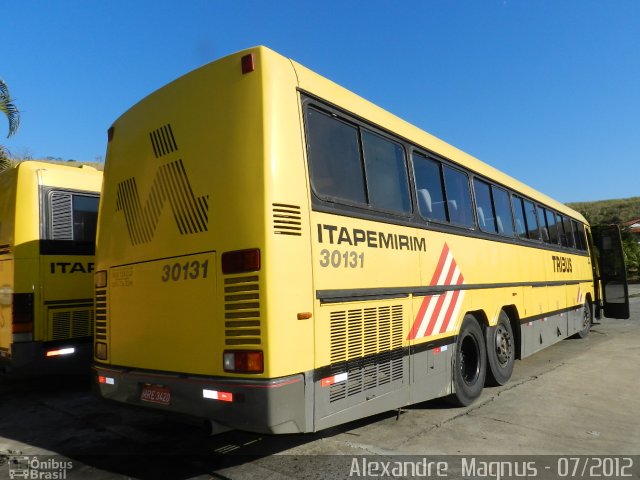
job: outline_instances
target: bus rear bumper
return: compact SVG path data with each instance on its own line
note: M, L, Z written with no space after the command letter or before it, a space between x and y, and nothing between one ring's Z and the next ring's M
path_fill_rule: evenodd
M181 375L165 372L153 372L99 365L94 365L95 380L100 395L104 398L132 405L150 407L161 411L198 417L208 420L216 432L232 429L274 434L309 432L309 420L304 406L310 403L305 401L305 374L300 374L272 379L232 379L224 377L208 377Z
M11 345L10 354L4 351L0 358L0 368L3 373L10 376L48 375L73 374L89 374L93 350L92 338L88 338L52 341L16 342Z

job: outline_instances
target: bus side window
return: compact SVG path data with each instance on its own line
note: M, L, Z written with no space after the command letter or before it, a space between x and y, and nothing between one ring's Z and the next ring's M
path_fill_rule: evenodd
M540 229L541 237L544 242L549 243L550 241L549 230L546 223L545 210L541 207L537 205L537 213Z
M494 185L492 187L492 192L497 229L499 234L512 237L514 234L513 220L511 208L510 206L509 195L507 191Z
M554 244L558 244L559 240L558 233L558 224L555 213L552 210L544 209L549 235L549 243Z
M366 203L363 168L361 160L359 145L359 133L357 127L313 108L308 108L306 113L308 151L310 166L310 173L312 188L319 197L325 199L341 199L362 204Z
M420 154L414 152L412 157L419 211L423 218L436 220L446 222L447 220L442 183L442 176L440 163Z
M564 232L566 240L566 246L570 248L576 248L572 227L572 223L570 219L566 216L562 216L562 221L564 229Z
M401 145L366 130L362 130L362 137L367 186L371 206L384 210L399 212L410 212L411 206L404 150Z
M582 250L586 250L584 242L584 235L581 235L579 230L578 228L578 224L576 221L572 220L571 221L572 230L575 241L575 248L582 251Z
M536 209L535 205L531 202L523 199L523 202L527 227L527 234L530 239L541 240L540 228L538 227L538 223L536 215Z
M513 194L512 199L512 206L514 214L515 224L515 232L518 237L523 238L527 238L527 233L526 222L524 212L523 199Z
M583 251L587 251L588 247L586 233L584 224L577 222L578 233L577 234L577 238L579 238L579 242L580 246L579 249Z
M475 179L473 181L476 200L476 206L478 217L479 226L482 231L493 233L497 232L491 201L490 185L485 182Z
M474 219L472 211L472 205L469 187L469 180L467 174L461 171L445 165L443 166L445 183L445 190L449 220L452 223L468 227L474 227Z

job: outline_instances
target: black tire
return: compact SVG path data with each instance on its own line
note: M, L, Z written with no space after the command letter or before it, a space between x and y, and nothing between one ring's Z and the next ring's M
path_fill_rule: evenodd
M486 344L488 364L486 384L490 386L496 386L505 385L511 377L514 368L516 344L509 318L505 312L501 311L499 315L497 324L493 327L486 328Z
M459 406L467 406L471 404L480 396L485 382L486 372L486 351L483 333L481 327L473 316L468 314L464 317L456 345L452 370L452 380L454 392L448 399L452 403Z
M586 300L582 308L582 328L579 332L574 335L575 338L584 338L588 336L593 322L593 316L591 308L589 302Z

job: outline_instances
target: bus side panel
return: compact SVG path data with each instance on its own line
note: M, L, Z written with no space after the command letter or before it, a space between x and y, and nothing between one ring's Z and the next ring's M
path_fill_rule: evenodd
M264 203L265 243L263 254L266 291L262 299L265 309L264 331L268 368L272 376L280 376L314 370L314 295L312 269L311 237L315 232L310 226L310 200L306 169L304 135L300 104L300 95L296 88L298 79L289 60L266 51L260 54L264 91L263 99L264 105L263 121L264 127L264 158L263 173L265 181Z

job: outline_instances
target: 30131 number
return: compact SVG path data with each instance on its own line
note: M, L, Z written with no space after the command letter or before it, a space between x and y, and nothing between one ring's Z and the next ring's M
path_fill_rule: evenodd
M162 274L161 279L163 282L188 280L195 280L201 278L207 278L208 270L208 259L202 262L195 260L194 261L182 263L166 264L162 266Z
M323 249L320 253L320 267L347 268L364 268L364 253L360 253L353 251L348 251L342 252L338 250L331 251L327 249Z

